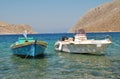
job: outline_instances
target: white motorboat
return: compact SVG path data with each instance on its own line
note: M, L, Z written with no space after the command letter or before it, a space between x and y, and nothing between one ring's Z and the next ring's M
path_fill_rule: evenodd
M60 51L72 53L81 53L96 54L104 54L105 49L109 46L112 42L110 38L106 38L101 40L89 39L88 40L85 32L83 29L81 29L77 32L79 33L76 33L74 37L70 38L63 37L62 40L57 41L54 46L55 46L55 50Z

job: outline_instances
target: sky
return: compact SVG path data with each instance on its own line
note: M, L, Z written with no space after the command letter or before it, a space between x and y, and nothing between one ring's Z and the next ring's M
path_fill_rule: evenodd
M84 15L88 10L95 7L107 2L109 2L112 0L0 0L0 21L6 22L12 24L26 24L32 26L33 29L39 33L65 33L72 27L76 24L80 17Z

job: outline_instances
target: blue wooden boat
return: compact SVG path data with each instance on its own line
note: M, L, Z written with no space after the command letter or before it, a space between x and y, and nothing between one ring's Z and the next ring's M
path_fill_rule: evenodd
M13 52L13 54L18 55L25 56L29 56L34 57L40 55L44 53L46 46L47 48L47 43L43 41L39 40L34 40L33 37L25 38L26 37L22 37L18 39L18 41L11 45L11 48Z

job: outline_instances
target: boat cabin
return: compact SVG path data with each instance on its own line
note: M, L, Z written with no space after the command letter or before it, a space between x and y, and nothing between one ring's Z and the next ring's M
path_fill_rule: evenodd
M82 41L87 40L87 38L86 33L84 29L80 29L76 31L75 30L75 34L74 38L75 36L75 41Z
M34 41L33 37L30 37L26 39L24 37L20 37L18 40L19 44L21 44L25 42L33 42Z

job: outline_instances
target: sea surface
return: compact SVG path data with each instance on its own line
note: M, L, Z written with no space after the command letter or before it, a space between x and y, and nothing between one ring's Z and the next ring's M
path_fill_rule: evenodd
M73 54L61 52L58 52L54 50L54 43L58 40L63 36L71 37L75 34L61 33L60 33L54 34L56 33L48 34L32 34L27 36L32 37L33 37L36 39L42 40L48 42L48 45L43 56L36 58L22 58L13 54L11 51L10 46L12 44L16 41L17 41L18 37L20 37L23 35L0 35L0 79L120 79L120 32L116 32L112 33L88 33L87 35L89 39L95 38L99 38L103 36L110 35L113 43L104 51L106 53L103 55L97 55L79 54Z

